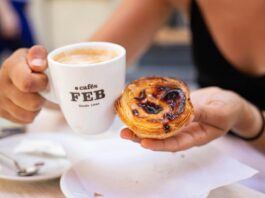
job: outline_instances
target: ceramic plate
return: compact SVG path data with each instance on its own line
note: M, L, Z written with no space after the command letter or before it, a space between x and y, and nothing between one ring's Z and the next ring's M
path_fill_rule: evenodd
M0 140L0 151L18 160L21 164L25 165L29 164L33 164L40 161L44 162L45 164L40 170L39 174L34 176L25 177L21 177L16 174L16 169L11 162L4 158L0 157L0 179L28 182L48 180L57 178L61 176L70 166L70 162L66 158L62 158L34 156L25 154L13 154L13 150L20 141L25 138L25 134L21 135L17 135L6 138ZM38 135L33 138L38 139L44 138L40 135ZM29 138L31 137L26 137Z

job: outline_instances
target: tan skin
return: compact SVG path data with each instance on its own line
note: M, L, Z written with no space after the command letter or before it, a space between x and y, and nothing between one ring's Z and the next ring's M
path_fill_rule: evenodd
M174 137L163 140L141 139L137 138L129 129L122 130L121 137L138 142L145 148L153 150L172 151L174 152L205 144L227 133L228 130L232 129L242 136L249 137L253 136L260 130L262 121L257 108L253 105L235 93L218 88L210 87L211 88L200 89L191 93L191 97L195 110L195 120L178 135ZM265 60L264 56L265 46L265 28L264 23L265 17L263 0L249 0L239 1L219 0L215 1L207 0L198 0L214 39L223 54L238 70L251 75L260 76L265 74ZM45 101L37 94L47 86L47 78L43 73L47 66L46 58L47 54L46 50L40 46L36 46L28 50L22 49L16 52L3 63L3 67L0 72L0 96L0 115L8 119L19 122L26 123L32 122L35 117ZM126 48L128 56L128 61L132 62L140 56L149 47L156 32L167 20L174 9L182 9L187 12L190 2L189 0L124 0L120 6L111 17L90 39L98 41L109 41L121 44ZM240 42L235 43L235 38L240 39ZM264 140L263 136L260 141Z

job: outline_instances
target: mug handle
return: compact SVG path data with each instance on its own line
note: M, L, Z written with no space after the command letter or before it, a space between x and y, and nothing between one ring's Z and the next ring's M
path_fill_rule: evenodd
M40 95L45 98L45 99L54 103L59 104L59 101L56 95L55 89L54 88L54 84L53 84L50 72L50 69L48 68L43 72L47 75L48 79L48 86L47 90L40 92Z

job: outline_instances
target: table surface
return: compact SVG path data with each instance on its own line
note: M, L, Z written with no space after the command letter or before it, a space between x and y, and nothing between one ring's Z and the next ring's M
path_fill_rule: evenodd
M209 198L221 198L225 197L234 198L247 198L251 197L260 198L265 198L265 175L265 153L259 145L251 145L247 143L240 140L229 137L225 137L217 140L215 144L217 148L246 164L260 171L257 175L238 184L229 185L224 187L219 188L214 190L210 193ZM60 189L59 184L59 179L49 181L30 183L12 182L10 181L0 180L0 198L59 198L64 197ZM38 117L33 124L28 127L28 131L34 133L44 131L61 131L69 129L66 125L64 120L61 114L57 112L44 110ZM262 144L265 143L263 140Z

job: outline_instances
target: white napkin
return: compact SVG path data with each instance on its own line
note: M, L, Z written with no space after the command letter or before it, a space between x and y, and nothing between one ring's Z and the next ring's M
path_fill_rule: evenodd
M24 139L14 148L13 152L16 154L21 154L21 153L37 155L44 156L48 156L62 158L66 157L66 154L64 150L61 145L56 142L50 140L36 139Z
M225 156L219 152L210 143L206 146L192 149L186 151L175 153L166 153L149 151L141 148L138 144L132 143L116 137L100 140L86 140L77 138L74 140L67 139L64 141L66 152L70 160L74 163L73 167L76 172L83 187L87 191L87 195L92 195L97 192L108 198L116 197L136 198L177 197L185 198L194 197L200 197L213 189L245 179L254 175L257 171L229 157Z

